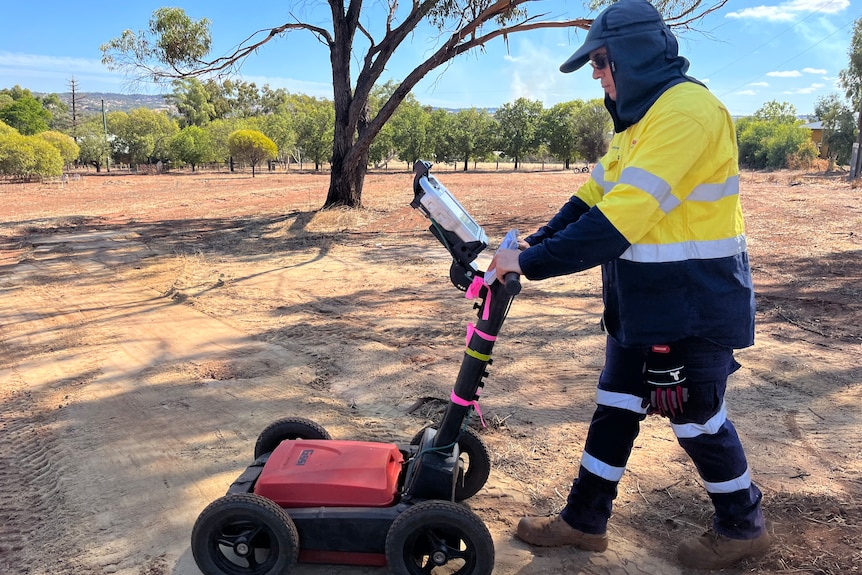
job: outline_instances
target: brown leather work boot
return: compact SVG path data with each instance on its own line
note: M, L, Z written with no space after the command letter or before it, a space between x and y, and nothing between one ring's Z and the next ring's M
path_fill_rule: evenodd
M699 537L693 537L683 540L677 548L677 557L680 562L689 567L701 569L720 569L728 567L743 559L762 555L769 547L772 541L766 532L754 539L746 540L732 539L710 531Z
M516 533L517 537L530 544L538 546L550 547L570 545L583 550L599 552L606 551L608 544L608 538L606 533L600 534L591 534L585 533L570 526L560 515L553 517L525 517L520 520Z

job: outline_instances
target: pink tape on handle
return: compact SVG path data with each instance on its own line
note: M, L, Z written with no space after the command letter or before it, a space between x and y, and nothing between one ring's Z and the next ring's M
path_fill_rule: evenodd
M451 401L456 404L464 407L473 406L479 417L483 428L487 427L480 409L479 405L478 400L468 401L456 395L454 389L450 396Z
M484 320L488 320L489 314L491 295L491 291L483 277L475 276L471 284L466 291L465 298L472 300L479 296L482 287L489 288L486 290L487 294L485 297L484 308L482 318Z
M498 336L493 336L485 333L477 329L472 322L468 324L466 338L466 345L469 346L470 341L474 333L478 334L481 338L487 341L495 342Z

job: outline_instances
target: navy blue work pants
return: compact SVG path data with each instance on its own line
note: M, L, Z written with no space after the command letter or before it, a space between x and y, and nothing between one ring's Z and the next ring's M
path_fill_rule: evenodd
M713 528L716 533L735 539L752 539L759 536L765 529L761 506L761 492L751 481L745 454L734 427L727 417L724 399L728 376L739 368L731 350L696 337L670 344L681 356L687 372L688 399L682 412L668 418L679 443L693 461L715 508ZM597 407L591 422L578 474L561 515L572 526L587 533L605 533L614 499L640 426L647 413L644 399L649 397L649 389L644 382L644 368L648 348L624 348L608 336L605 365L598 382Z

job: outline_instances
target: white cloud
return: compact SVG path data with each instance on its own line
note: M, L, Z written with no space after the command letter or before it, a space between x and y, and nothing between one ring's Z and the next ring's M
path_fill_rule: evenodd
M812 74L818 74L823 75L827 73L827 70L823 69L819 69L811 68L805 67L807 68L803 68L802 72Z
M603 94L599 83L591 79L588 66L578 71L568 74L559 73L559 66L570 55L570 50L560 51L532 41L525 36L511 46L513 57L506 57L507 65L503 71L508 77L509 97L502 101L513 101L519 97L542 101L545 107L550 107L556 103L579 99L601 98Z
M47 56L43 55L15 53L0 50L0 66L28 70L48 70L59 71L69 74L81 72L92 73L107 73L107 68L98 60L79 58Z
M726 18L746 20L765 20L773 22L787 22L796 20L799 16L814 12L825 14L834 14L842 12L850 6L850 0L790 0L790 1L768 6L764 5L751 7L726 14Z
M775 71L769 72L765 75L772 77L787 78L792 78L801 77L802 73L793 69L792 71Z
M758 92L754 90L742 90L734 93L736 95L742 95L753 96L757 94Z
M814 83L807 87L797 89L793 90L784 91L783 94L798 94L802 95L809 94L813 93L824 87L824 84Z
M749 83L748 86L759 87L768 87L770 83L766 82L755 82L753 83Z
M519 59L507 53L507 54L504 55L504 60L511 62L517 62L520 60Z

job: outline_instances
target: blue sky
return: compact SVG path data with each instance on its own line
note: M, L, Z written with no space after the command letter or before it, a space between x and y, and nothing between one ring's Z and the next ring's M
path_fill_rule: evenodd
M844 96L837 84L838 72L848 66L847 53L855 19L862 17L862 2L846 0L729 0L723 10L696 24L698 31L680 34L680 52L692 62L689 73L705 82L736 116L750 114L772 99L793 104L799 114L812 114L817 99L832 93ZM0 89L18 85L36 92L67 92L70 78L75 77L81 92L157 93L166 90L147 85L131 88L123 76L102 66L99 46L128 29L145 29L154 10L163 6L180 6L194 19L206 17L212 22L213 57L224 55L256 31L293 21L294 17L326 27L329 7L321 1L279 2L264 10L258 2L249 9L235 3L192 1L170 3L142 1L115 6L89 0L66 2L51 0L34 5L17 1L5 7L0 31ZM579 46L586 32L546 28L491 41L483 52L471 52L430 73L413 91L421 104L451 108L496 107L521 97L542 101L546 108L567 100L601 97L601 90L587 67L568 75L558 72L559 65ZM241 80L314 96L332 98L328 50L309 32L296 31L267 45L245 62L240 71ZM382 79L400 79L434 48L434 29L422 29L413 36L410 44L401 48ZM531 13L547 13L554 19L594 16L580 2L546 1L527 4ZM373 35L381 30L385 1L367 0L363 22Z

